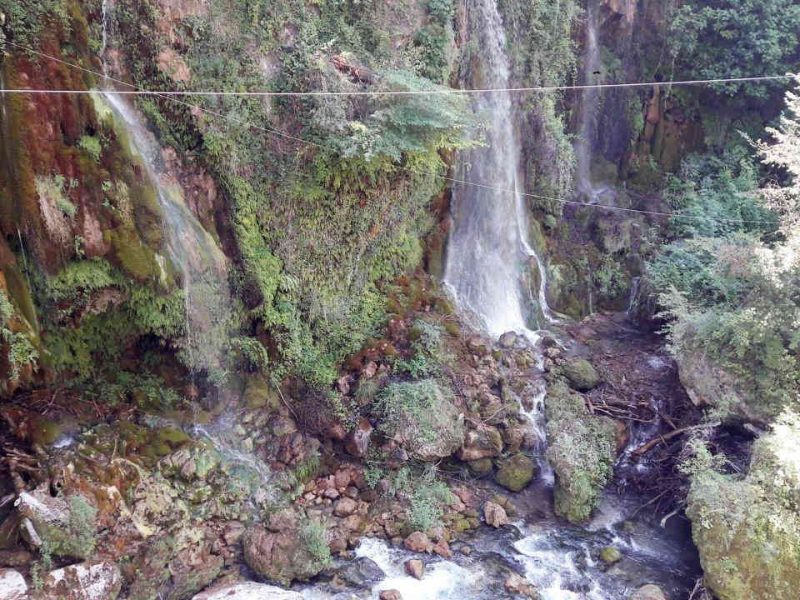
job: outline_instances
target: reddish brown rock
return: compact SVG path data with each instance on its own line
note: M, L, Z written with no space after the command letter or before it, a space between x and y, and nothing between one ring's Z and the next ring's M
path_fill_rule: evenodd
M353 431L347 437L345 444L345 448L348 453L359 458L365 456L369 445L370 438L373 428L367 419L362 417Z
M403 600L401 593L397 590L382 590L379 595L379 600Z
M355 500L345 497L337 501L334 507L334 515L340 517L347 517L353 514L358 509L358 504Z
M433 547L433 552L442 557L447 559L452 558L453 554L451 550L447 541L441 538Z
M495 528L499 528L510 523L508 516L504 508L494 502L488 501L484 506L484 518L487 524Z
M431 552L433 546L427 535L418 531L412 533L404 539L404 544L407 549L413 552Z
M419 559L408 559L404 564L405 572L410 576L420 580L422 579L424 574L425 568L424 563Z

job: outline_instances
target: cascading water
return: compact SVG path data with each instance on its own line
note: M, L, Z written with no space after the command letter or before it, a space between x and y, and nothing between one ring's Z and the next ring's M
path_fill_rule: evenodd
M602 90L596 87L585 87L582 92L579 108L579 126L575 149L577 164L576 174L578 195L588 202L593 203L613 204L615 195L613 188L601 182L594 181L591 170L593 146L598 134L598 121L602 99ZM588 86L598 84L601 65L600 45L598 39L598 22L599 0L588 0L586 11L586 34L583 77L582 84Z
M496 337L507 331L517 331L535 342L537 335L528 325L539 320L533 316L538 308L546 320L552 316L545 297L546 274L541 261L527 240L527 222L523 200L517 185L520 160L520 148L514 127L511 98L507 92L477 94L472 107L476 113L487 118L486 147L475 148L462 154L458 159L459 180L479 182L487 188L456 182L453 189L453 228L450 238L444 279L460 306L477 319L488 333ZM501 19L494 0L476 0L469 5L473 36L477 36L479 81L483 87L509 88L510 69L505 51L506 39ZM536 307L528 306L521 282L525 271L531 268L531 261L539 270L541 282L536 295Z
M528 241L526 210L518 185L520 158L520 144L515 132L511 97L506 91L476 95L473 106L474 112L487 119L486 146L472 149L460 155L458 161L459 181L453 187L453 227L449 242L444 280L459 305L495 338L508 331L520 333L535 345L539 337L530 324L555 320L546 300L546 271L542 261ZM476 56L477 71L472 78L485 87L499 89L509 88L510 69L506 52L506 37L495 0L474 0L469 7L472 35L476 36L480 51ZM544 453L544 388L543 384L529 410L522 409L531 422L540 446L540 455ZM527 294L523 283L533 269L538 271L539 281L535 296L529 285ZM466 181L480 182L482 187L470 185Z

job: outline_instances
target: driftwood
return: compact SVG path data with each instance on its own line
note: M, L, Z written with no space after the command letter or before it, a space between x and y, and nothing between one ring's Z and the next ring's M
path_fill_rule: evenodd
M663 442L666 442L675 437L694 430L713 428L719 426L719 422L703 424L676 429L667 433L658 435L652 439L633 450L632 455L637 457L646 453L654 447Z

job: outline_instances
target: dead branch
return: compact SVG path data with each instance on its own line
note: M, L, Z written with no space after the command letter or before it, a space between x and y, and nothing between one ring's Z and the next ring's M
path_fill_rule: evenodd
M640 456L646 453L654 447L661 443L666 442L673 438L688 432L695 430L706 429L720 426L720 422L714 422L716 423L702 424L676 429L663 435L659 435L632 451L632 456Z

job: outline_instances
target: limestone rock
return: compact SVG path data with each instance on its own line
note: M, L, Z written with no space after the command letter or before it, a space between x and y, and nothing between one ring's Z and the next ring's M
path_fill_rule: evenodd
M410 559L404 562L404 568L406 573L410 576L416 579L421 580L423 577L425 569L424 563L419 559Z
M499 528L510 523L508 516L504 508L494 502L488 501L484 506L484 518L487 524L495 528Z
M380 592L379 596L379 600L403 600L401 593L397 590L391 589L393 590L384 590Z
M28 587L24 578L18 571L11 569L0 569L0 598L7 600L28 600Z
M525 488L532 480L535 474L536 466L533 460L523 454L516 454L500 464L497 472L495 475L495 479L498 484L514 492L518 492Z
M404 546L410 551L419 553L426 552L431 552L433 545L428 536L424 533L418 531L410 534L404 541Z
M285 590L281 588L265 584L253 582L240 582L242 583L227 584L204 591L194 596L191 600L302 600L303 596L296 592Z
M338 500L334 507L334 515L341 517L346 517L352 515L356 511L358 507L358 503L354 500L350 498L345 497Z
M630 596L629 600L668 600L667 596L664 593L657 585L649 584L638 589Z
M573 358L566 362L562 367L563 373L569 382L571 387L579 391L587 391L592 389L598 385L600 381L600 376L590 362L582 358Z
M256 573L280 584L287 585L296 580L307 580L320 572L326 565L327 561L317 553L318 549L309 547L304 538L301 528L291 529L278 532L271 532L256 524L246 531L242 540L245 561Z
M505 590L510 594L523 597L532 600L538 600L540 596L534 585L521 576L515 573L509 574L504 583Z
M497 428L489 425L480 424L476 429L468 430L464 440L464 444L458 452L458 458L463 461L473 461L485 458L489 458L497 456L502 452L503 444L502 436Z
M119 568L115 564L108 562L97 562L95 563L82 563L54 570L45 577L41 593L43 598L57 598L61 600L114 600L119 594L123 582Z

